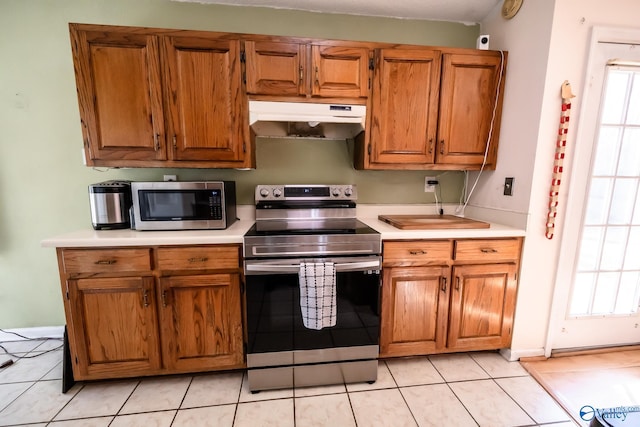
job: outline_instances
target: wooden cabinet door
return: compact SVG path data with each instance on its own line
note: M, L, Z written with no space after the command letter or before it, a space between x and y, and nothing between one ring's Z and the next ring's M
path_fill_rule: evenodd
M71 321L68 325L69 333L75 341L75 359L72 355L74 366L74 375L76 380L143 375L158 373L161 364L153 277L121 277L119 278L92 278L71 280L67 282Z
M297 96L306 94L307 90L305 74L306 66L306 48L305 44L263 41L245 41L246 65L246 89L249 94L284 96Z
M213 38L172 36L163 38L165 59L166 99L168 110L168 138L171 142L171 159L181 161L209 161L214 166L241 167L248 158L246 154L248 139L248 116L245 97L241 87L240 42L236 40L222 40Z
M185 372L210 370L218 368L242 368L244 358L243 347L239 274L212 274L207 275L172 276L161 278L159 292L162 334L163 357L166 368L172 372Z
M81 120L85 147L87 164L101 166L117 166L116 161L162 160L166 158L158 40L156 36L136 33L133 29L129 31L94 31L80 29L76 24L70 24L70 31Z
M440 52L427 49L382 49L377 51L372 92L372 102L370 112L370 131L368 153L368 169L403 169L420 168L433 163L438 113L437 107L440 72Z
M380 350L381 357L427 354L436 352L445 347L449 296L448 282L449 272L449 267L412 267L410 268L390 268L384 269L383 278Z
M456 350L478 350L508 347L511 341L513 319L514 315L517 283L516 278L516 264L495 264L454 266L452 277L450 320L447 347Z
M328 97L367 98L369 91L369 49L365 48L324 45L312 45L311 93L313 96Z
M438 131L438 148L436 154L436 162L464 166L474 166L478 169L482 164L487 149L487 167L495 169L500 123L503 85L504 61L498 53L493 52L485 54L443 54L442 78L440 98L440 115Z

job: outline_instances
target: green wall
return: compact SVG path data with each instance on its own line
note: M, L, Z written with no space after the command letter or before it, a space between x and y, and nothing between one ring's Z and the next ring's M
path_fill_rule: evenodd
M474 47L480 27L444 22L401 20L254 8L183 3L162 0L0 0L0 328L12 328L63 325L64 317L54 249L40 246L41 239L90 226L87 185L109 179L157 180L165 173L177 174L180 179L231 179L236 180L241 204L252 204L253 187L259 183L356 183L359 189L360 203L433 203L432 195L422 192L425 172L390 172L354 171L351 161L353 146L347 142L261 139L257 141L257 169L249 171L224 170L150 169L107 170L87 168L82 163L82 142L68 30L68 22L207 30L420 44L438 46ZM441 176L444 201L457 202L462 187L463 173L447 172Z

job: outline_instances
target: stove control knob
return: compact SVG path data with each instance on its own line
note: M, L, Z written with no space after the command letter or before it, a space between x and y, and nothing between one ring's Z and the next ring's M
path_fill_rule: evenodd
M348 188L345 188L344 192L345 196L349 197L352 196L353 192L351 187L346 187Z
M266 188L262 188L260 191L260 195L263 197L267 197L269 194L269 190Z
M273 196L277 198L281 196L282 194L282 193L281 189L277 188L273 190Z
M341 193L340 188L336 188L338 187L332 189L332 195L335 197L339 197Z

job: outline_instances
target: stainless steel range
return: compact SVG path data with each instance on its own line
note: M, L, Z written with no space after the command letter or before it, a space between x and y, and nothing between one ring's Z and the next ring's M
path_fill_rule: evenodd
M356 382L374 382L377 378L377 365L380 317L379 306L381 255L381 239L379 233L356 219L357 191L355 185L259 185L255 192L256 223L244 236L247 326L248 336L247 362L250 391L282 388Z

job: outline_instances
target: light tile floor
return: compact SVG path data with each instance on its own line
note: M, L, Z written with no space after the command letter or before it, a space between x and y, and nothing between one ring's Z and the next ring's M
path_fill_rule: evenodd
M78 383L66 394L61 393L61 350L32 359L16 359L14 364L0 371L0 426L26 425L31 426L83 427L174 426L258 427L262 426L293 427L442 426L575 426L571 419L517 362L507 362L498 353L488 352L443 355L379 361L378 382L269 391L252 394L248 390L244 372L227 372L206 374ZM56 341L41 342L17 342L2 344L11 351L31 356L60 344ZM0 349L0 363L9 358Z

